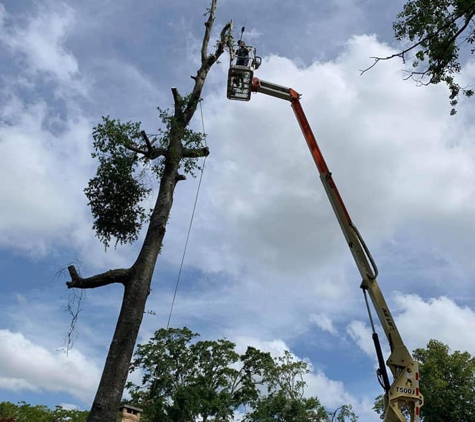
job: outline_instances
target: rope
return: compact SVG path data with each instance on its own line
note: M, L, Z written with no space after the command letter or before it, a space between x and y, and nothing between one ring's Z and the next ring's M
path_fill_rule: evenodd
M169 328L171 319L177 294L179 284L181 276L185 258L190 235L196 208L200 190L207 157L205 155L201 171L199 181L194 203L191 217L189 225L186 239L179 270L176 282L173 298L168 319L167 326L167 331ZM204 143L207 148L206 137L206 133L204 124L203 111L201 101L200 102L200 109L202 125L202 129L204 136Z

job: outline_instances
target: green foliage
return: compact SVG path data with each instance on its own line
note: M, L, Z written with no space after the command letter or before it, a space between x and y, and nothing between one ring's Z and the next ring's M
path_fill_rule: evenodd
M372 410L374 410L377 414L382 415L384 412L384 395L382 394L375 398L374 404Z
M332 415L331 422L335 421L338 422L343 422L347 421L352 422L357 422L359 418L354 413L351 405L343 405L335 411Z
M247 422L272 422L276 421L295 422L306 422L310 421L321 422L325 422L329 419L327 413L317 398L312 397L308 398L294 399L287 397L283 391L278 391L261 399L252 413L248 414L244 420Z
M169 109L162 109L158 107L159 115L163 125L163 127L158 129L158 135L156 141L160 147L167 149L169 145L170 138L174 132L183 132L181 136L183 146L187 148L202 148L204 143L205 137L203 133L195 131L186 127L181 127L181 122L174 117ZM195 177L195 170L201 171L197 158L183 158L181 164L181 168L185 174L189 174ZM157 164L151 166L156 174L161 177L164 167L164 159L160 158L158 166ZM190 96L179 98L183 108L187 106L190 100Z
M414 358L420 362L421 393L425 396L425 405L420 409L424 422L447 421L470 422L475 421L475 359L467 352L456 351L451 354L448 346L436 340L430 340L426 349L419 348L414 351Z
M69 410L64 409L60 406L56 406L56 409L52 410L45 406L41 405L32 406L24 402L20 402L18 405L8 402L0 402L0 422L86 422L89 411Z
M90 180L85 191L94 219L93 227L99 239L107 248L114 236L116 245L135 242L144 223L149 219L151 210L146 210L141 203L151 192L152 180L162 178L167 158L180 160L180 168L187 174L195 175L194 170L199 169L197 158L181 157L181 149L173 148L170 140L174 137L178 137L182 147L193 149L202 147L205 135L182 126L169 110L158 109L162 125L157 134L148 145L142 136L139 123L124 122L106 117L93 129L93 158L97 158L99 162L95 177ZM185 97L181 100L185 105L189 99Z
M232 421L234 412L238 407L245 406L250 409L243 420L247 422L273 422L277 420L287 422L315 422L344 421L356 422L358 418L352 411L351 406L345 405L330 415L315 397L303 397L306 384L303 378L309 371L307 363L295 359L291 353L286 351L283 356L273 359L270 355L252 347L248 347L245 353L240 356L235 350L235 344L225 339L214 341L197 341L199 335L186 328L180 329L159 330L147 344L139 345L131 366L131 371L140 369L144 372L141 386L131 383L127 385L132 397L132 402L144 409L143 422L194 422L199 420L219 422Z
M257 400L252 404L253 410L245 416L245 422L270 422L275 420L290 422L305 422L309 421L324 422L328 420L329 415L316 397L304 397L304 390L307 384L302 377L309 372L308 365L302 361L296 361L293 356L289 351L285 351L284 355L278 358L274 359L273 364L267 367L265 373L264 378L267 389L267 394L261 394Z
M464 44L473 44L475 37L475 27L470 23L475 13L475 2L471 0L409 0L404 6L402 12L397 15L398 20L393 24L396 39L401 40L408 39L414 45L405 51L406 53L416 48L412 63L414 70L410 76L418 76L421 83L434 84L445 82L451 91L449 97L452 108L451 114L455 114L455 107L458 102L460 93L468 97L472 97L474 90L462 87L454 80L454 75L460 73L461 69L459 58L460 47ZM475 49L471 49L472 55Z
M186 328L180 329L159 330L147 344L138 346L130 371L140 368L144 373L141 387L129 382L127 386L134 402L144 409L144 421L195 421L199 416L204 420L230 420L238 407L257 398L257 389L253 378L262 374L262 367L272 361L269 355L249 347L243 356L235 352L235 344L225 339L214 341L196 341L198 335Z
M91 155L99 159L99 164L96 175L89 183L85 191L94 219L93 227L98 238L108 247L112 236L116 238L116 244L131 242L136 240L143 223L147 219L148 215L140 203L150 192L137 175L138 158L136 153L127 148L133 146L140 137L140 123L122 123L108 117L103 117L103 124L99 124L94 128L93 137L93 145L96 152Z
M455 421L460 422L475 422L475 359L467 352L456 351L451 354L448 346L436 340L431 339L425 349L421 348L414 350L413 356L420 364L419 368L420 378L420 389L424 397L424 406L420 409L423 422ZM377 397L373 408L379 415L384 412L383 395Z

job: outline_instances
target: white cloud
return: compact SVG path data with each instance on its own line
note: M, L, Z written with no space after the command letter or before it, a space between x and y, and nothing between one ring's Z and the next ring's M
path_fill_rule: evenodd
M100 373L99 368L77 350L72 350L67 356L63 353L55 353L41 346L31 342L20 333L14 333L8 330L0 330L0 359L2 363L0 370L0 388L17 391L29 390L38 391L66 392L86 403L91 400L95 388L98 382Z
M33 9L30 14L10 17L3 7L0 46L6 47L11 60L0 90L0 99L2 106L0 113L0 153L2 157L2 165L0 169L0 193L4 204L0 212L0 246L23 250L36 256L43 256L59 244L69 244L72 232L76 230L84 231L90 225L82 192L90 172L90 149L89 142L91 122L78 104L87 97L86 83L80 76L76 58L66 47L67 36L75 22L74 11L64 3L58 3L55 9L51 3Z
M258 338L249 336L240 336L232 338L236 345L236 351L241 354L244 353L248 346L251 346L262 351L270 353L274 357L280 357L284 356L285 351L289 350L289 348L285 342L281 339L266 340L262 340Z
M406 346L411 353L415 348L425 348L430 339L436 339L446 344L453 350L467 351L471 354L475 354L475 342L471 337L462 333L468 333L475 322L475 312L469 306L459 305L452 299L444 297L424 299L415 294L406 295L396 292L391 298L396 305L392 311L397 327ZM372 333L368 325L359 320L352 320L347 327L347 332L350 337L367 355L375 358L375 352L371 337ZM379 334L385 357L389 355L389 350L384 334Z
M372 355L374 351L370 338L371 338L371 331L367 325L360 321L354 321L350 322L347 327L347 332L349 335L367 355Z
M320 314L311 314L310 317L310 321L314 323L322 330L328 332L333 335L337 335L338 331L337 330L333 324L332 320L329 316L322 313Z
M69 410L80 410L77 405L68 403L60 403L59 406L60 406L64 409Z
M82 187L85 183L89 150L87 144L89 123L84 117L70 121L59 136L43 128L47 117L47 104L41 102L30 106L21 104L16 111L15 122L8 123L8 116L0 124L0 151L3 161L0 171L0 191L4 205L0 212L0 231L2 235L1 244L29 250L42 254L49 249L51 241L68 238L71 228L86 223L85 201L82 197Z
M329 379L322 371L318 370L308 374L305 378L308 386L306 393L309 396L316 396L327 409L335 409L344 404L353 404L357 402L355 398L347 392L343 383L344 382Z
M415 294L408 295L398 293L395 297L397 315L396 320L401 332L406 340L410 350L420 347L424 348L430 339L435 339L444 342L453 350L460 350L475 354L475 339L469 334L475 323L475 312L471 307L459 304L454 300L447 297L443 297L424 299Z
M64 45L68 32L75 23L75 17L74 10L65 3L57 3L57 9L49 10L44 6L39 6L23 27L17 24L9 25L4 24L8 19L8 15L2 6L2 34L0 41L5 45L15 54L21 54L27 66L27 71L36 72L44 72L63 82L71 82L78 73L78 62L71 53L67 51Z

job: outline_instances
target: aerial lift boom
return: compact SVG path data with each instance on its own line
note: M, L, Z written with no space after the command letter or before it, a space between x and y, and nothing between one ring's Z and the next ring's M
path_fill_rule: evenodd
M320 175L325 190L362 278L361 287L363 291L373 333L372 334L378 360L378 378L385 392L384 397L384 413L382 417L385 422L408 422L405 414L409 415L409 422L420 422L420 408L423 404L423 398L419 390L419 379L418 362L414 360L404 344L377 282L378 271L373 259L364 241L356 227L353 223L340 195L300 103L300 94L292 89L254 78L252 68L247 69L237 69L231 65L229 73L227 94L229 99L248 101L252 92L264 94L289 101L299 124ZM390 348L390 354L386 363L395 379L390 383L377 333L376 333L367 298L368 294L371 300L389 344ZM235 87L236 76L247 82Z

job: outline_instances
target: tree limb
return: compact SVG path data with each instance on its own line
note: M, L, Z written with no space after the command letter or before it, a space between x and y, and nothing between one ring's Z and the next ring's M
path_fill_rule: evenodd
M208 156L210 152L208 147L204 147L204 148L197 149L193 149L183 148L183 157L186 158L195 158L206 157Z
M224 51L226 47L232 48L232 39L230 33L232 30L232 21L228 22L221 31L218 43L214 53L209 56L207 50L210 36L215 17L216 0L212 0L211 6L208 19L205 25L206 29L201 51L201 66L196 75L191 77L195 82L193 89L184 111L183 112L183 118L186 124L190 121L195 112L200 99L205 79L210 69L218 60Z
M445 42L446 48L457 40L458 36L462 34L468 26L470 23L471 17L475 12L473 12L471 16L468 18L467 18L465 23L450 39ZM440 61L443 59L438 59L436 60ZM439 66L441 65L437 66L435 67L441 67Z
M166 156L167 149L163 148L159 148L151 146L151 148L146 151L137 147L132 146L128 144L125 148L142 155L147 158L151 160L153 160L161 156Z
M143 129L140 133L146 143L148 149L150 152L153 148L152 144L144 130Z
M130 280L131 274L131 269L118 269L112 270L90 277L86 278L82 278L78 273L74 266L72 265L67 268L71 277L71 281L66 282L67 288L74 288L85 289L101 287L107 285L115 283L120 283L124 285Z
M208 46L215 17L215 12L217 4L217 0L212 0L211 5L209 9L208 18L204 24L206 29L205 30L205 34L203 40L201 51L201 60L203 64L206 61L207 55Z
M165 148L161 148L153 147L148 157L149 159L153 160L161 156L165 156L167 155L167 151Z
M125 145L125 148L132 151L145 156L148 156L148 152L141 149L132 145Z
M148 159L153 160L161 156L166 156L166 152L167 152L165 148L160 148L154 147L150 140L143 130L140 132L146 144L147 150L131 145L125 145L125 148L142 155Z
M470 11L469 17L466 17L464 25L457 32L454 37L451 38L447 44L454 42L459 35L466 29L475 14L475 10L471 11L470 6L464 10L457 14L450 20L444 25L436 31L436 32L425 37L418 42L412 45L408 48L398 53L385 57L370 57L375 60L373 64L367 68L360 71L360 75L362 75L375 66L379 61L384 60L384 61L392 59L396 57L400 57L405 64L405 55L427 41L437 36L444 30L454 23L468 12ZM419 73L425 75L430 71L428 70ZM418 73L412 72L411 75Z
M224 51L225 47L232 49L232 40L229 34L232 29L232 20L225 25L221 31L220 36L220 40L213 55L209 56L207 59L210 66L212 66L219 58Z
M171 89L174 100L175 117L177 118L181 118L183 113L182 110L183 100L179 93L177 88L176 87L172 87Z

